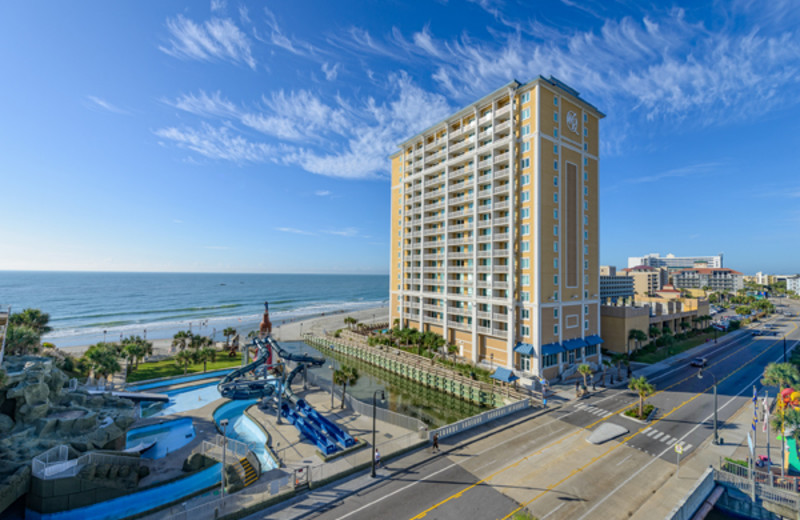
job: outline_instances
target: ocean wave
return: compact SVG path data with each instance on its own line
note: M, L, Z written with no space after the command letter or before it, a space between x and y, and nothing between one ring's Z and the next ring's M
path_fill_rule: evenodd
M119 316L129 316L144 315L161 314L177 312L196 312L209 310L228 309L240 308L246 305L238 302L234 304L230 304L210 306L200 307L192 307L154 310L129 310L122 312L95 314L91 314L68 316L58 317L58 321L75 320L81 320L95 318L101 318Z

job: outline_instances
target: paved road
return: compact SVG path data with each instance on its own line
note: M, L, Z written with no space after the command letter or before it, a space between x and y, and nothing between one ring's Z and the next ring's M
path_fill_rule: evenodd
M354 494L307 516L320 519L425 518L436 519L507 518L521 506L526 507L542 520L549 518L627 518L675 471L674 443L684 446L684 458L696 451L713 434L710 419L713 408L710 374L698 380L697 370L684 361L649 377L659 392L647 400L659 408L656 418L649 426L635 422L618 413L638 400L631 391L608 389L536 418L514 418L496 427L492 434L459 444L460 438L447 439L444 455L432 457L427 451L414 453L382 470L383 479L364 486ZM760 376L766 363L778 361L784 352L781 338L743 336L732 342L707 346L703 354L710 362L706 373L714 374L718 381L720 436L725 436L725 420L752 399L752 384L760 388ZM624 426L630 433L623 438L597 446L585 442L589 432L604 421ZM797 317L788 321L776 320L781 334L789 333L790 341L799 337ZM264 512L249 518L266 518Z

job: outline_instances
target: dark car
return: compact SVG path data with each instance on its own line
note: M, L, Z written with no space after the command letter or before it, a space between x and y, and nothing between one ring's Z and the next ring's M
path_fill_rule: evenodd
M698 357L698 358L693 359L690 364L691 366L696 367L702 368L707 366L708 360L705 358Z

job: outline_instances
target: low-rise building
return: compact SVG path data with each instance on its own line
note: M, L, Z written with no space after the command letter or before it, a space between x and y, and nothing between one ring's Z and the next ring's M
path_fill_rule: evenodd
M700 289L707 287L713 291L734 292L744 288L744 275L740 272L727 268L693 268L679 271L672 276L672 281L675 287L679 289Z
M792 291L796 294L800 295L800 275L795 275L786 278L786 285L787 291Z
M654 295L656 291L660 290L663 284L667 283L667 274L665 269L661 268L657 268L645 265L639 265L621 270L624 276L633 278L634 282L634 292L637 297L642 297L650 295Z
M687 268L705 267L712 268L723 268L723 255L682 257L677 257L671 253L663 257L656 253L652 253L647 255L639 257L628 257L628 268L643 265L657 268L662 267L671 270L675 270Z
M616 274L616 268L613 266L600 266L600 299L603 304L627 304L632 303L634 296L634 278Z

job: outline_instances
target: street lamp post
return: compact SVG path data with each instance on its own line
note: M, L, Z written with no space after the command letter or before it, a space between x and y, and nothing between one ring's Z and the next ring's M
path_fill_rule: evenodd
M219 422L223 429L223 458L221 472L221 496L224 500L225 490L225 478L226 456L227 440L226 435L226 431L228 423L228 419L223 419Z
M713 373L709 372L707 373L712 376L714 382L713 385L714 407L713 422L714 439L713 442L714 445L719 445L718 428L717 422L718 420L717 412L718 414L717 397L717 381L716 377ZM702 368L698 372L698 378L702 379L704 375L704 372Z
M103 343L106 343L106 340L107 330L104 330L103 332L104 336Z
M334 406L334 378L335 366L332 364L330 364L329 367L331 370L332 377L331 382L331 410L333 410Z
M373 395L373 417L372 440L372 445L373 451L372 456L371 477L374 478L376 477L376 465L375 456L377 448L376 445L376 414L377 396L379 392L381 395L381 401L385 401L385 394L383 390L376 390Z

